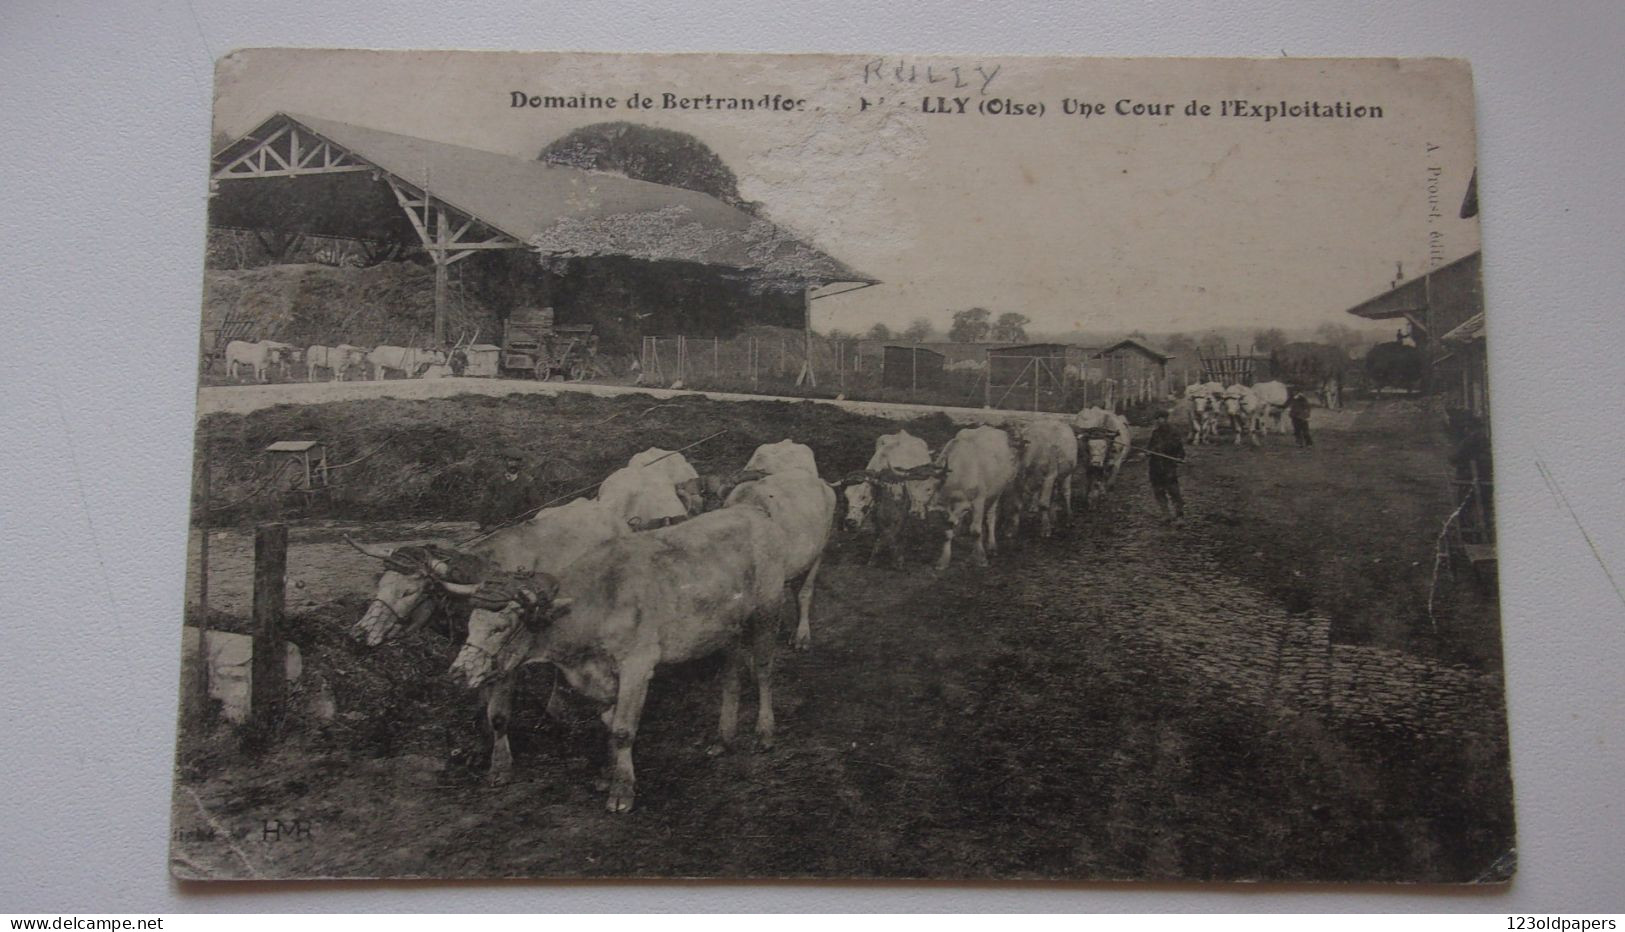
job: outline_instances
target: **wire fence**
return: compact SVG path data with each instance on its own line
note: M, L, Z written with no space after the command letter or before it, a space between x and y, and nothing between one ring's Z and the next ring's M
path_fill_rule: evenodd
M1186 385L1202 380L1200 370L1183 367L1152 367L1143 372L1116 372L1103 360L1085 358L1081 348L1068 356L1064 364L1045 358L1029 366L1016 366L989 384L988 346L975 344L911 344L900 341L832 340L816 334L785 334L765 336L744 334L732 338L685 336L644 336L638 358L637 382L644 385L802 397L827 397L961 407L1068 412L1094 406L1125 410L1130 406L1161 404L1181 396ZM907 374L886 372L889 346L893 365L908 365ZM941 358L938 364L922 365L918 362L927 352Z

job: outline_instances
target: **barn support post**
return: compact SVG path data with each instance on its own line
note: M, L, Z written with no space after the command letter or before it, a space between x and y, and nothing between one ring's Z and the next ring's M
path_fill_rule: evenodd
M257 526L255 536L255 567L252 606L254 631L251 664L251 688L250 713L256 725L262 728L275 725L285 701L285 650L280 632L283 620L286 567L287 526L281 522Z
M719 378L720 374L720 337L713 336L713 380Z
M911 350L911 392L917 392L917 374L918 344L916 341Z
M434 291L434 339L436 347L444 346L446 342L447 327L446 310L448 286L448 265L446 261L446 252L444 248L438 248L432 252L435 272ZM444 211L440 211L439 216L442 226L445 219Z

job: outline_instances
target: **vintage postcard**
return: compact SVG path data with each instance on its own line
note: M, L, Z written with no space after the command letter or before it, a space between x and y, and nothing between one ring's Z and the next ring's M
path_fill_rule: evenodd
M740 878L1505 882L1517 865L1503 686L1471 69L1457 60L1137 60L905 55L665 55L248 49L218 62L208 188L208 230L171 854L179 878Z

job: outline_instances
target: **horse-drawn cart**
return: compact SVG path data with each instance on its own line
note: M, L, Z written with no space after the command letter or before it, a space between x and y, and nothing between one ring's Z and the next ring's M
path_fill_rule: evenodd
M528 374L541 381L557 378L580 381L591 372L591 359L596 349L591 325L554 325L553 308L514 309L505 323L499 363L503 374Z

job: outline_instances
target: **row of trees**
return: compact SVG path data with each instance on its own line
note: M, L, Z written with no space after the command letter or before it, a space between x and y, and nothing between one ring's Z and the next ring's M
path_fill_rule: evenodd
M946 336L947 341L965 343L1019 343L1029 339L1026 328L1030 321L1025 315L1008 311L995 318L989 309L977 307L954 312ZM1142 330L1133 330L1127 336L1187 360L1194 359L1196 355L1211 356L1231 355L1236 349L1234 341L1223 334L1212 332L1202 335L1179 333L1153 338ZM919 317L899 332L880 322L865 332L830 330L830 339L888 341L927 342L938 338L939 333L927 318ZM1345 324L1329 322L1316 327L1314 340L1346 351L1364 341L1359 332ZM1248 348L1258 355L1268 355L1295 341L1281 327L1255 330Z
M1026 327L1031 321L1024 315L1013 312L1002 313L995 319L991 310L978 307L955 312L946 335L947 341L969 343L989 342L1004 343L1019 343L1028 339ZM878 323L865 332L849 332L835 328L828 333L829 339L840 340L859 339L881 341L929 342L939 338L940 333L927 318L917 317L903 330L894 331L884 323Z

